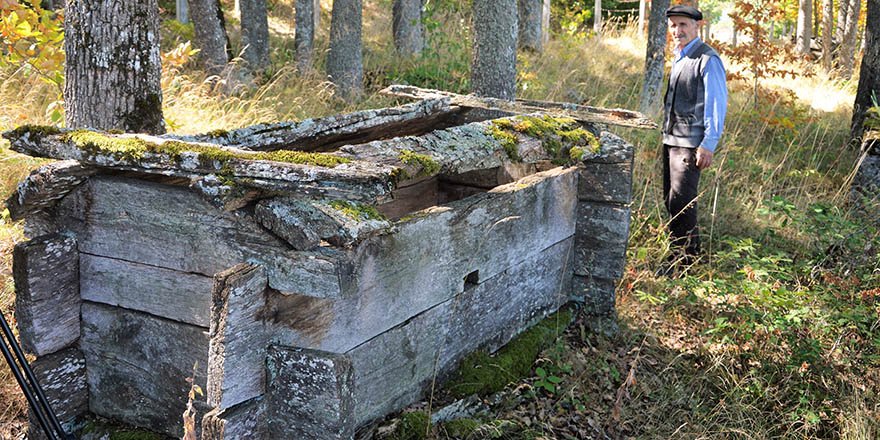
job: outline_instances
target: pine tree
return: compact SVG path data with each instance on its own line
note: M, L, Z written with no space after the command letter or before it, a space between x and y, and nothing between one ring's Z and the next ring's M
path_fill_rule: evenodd
M473 0L473 20L474 42L471 81L472 90L476 95L493 97L511 100L515 99L516 79L516 54L518 26L517 0Z
M357 98L363 93L362 33L362 0L334 0L331 17L330 47L327 60L327 73L336 88L336 93L344 99Z

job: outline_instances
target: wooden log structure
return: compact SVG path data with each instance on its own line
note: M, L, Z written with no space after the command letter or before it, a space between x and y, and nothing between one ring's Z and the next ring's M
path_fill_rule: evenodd
M198 435L202 439L272 438L347 439L360 427L416 401L434 379L447 377L465 355L477 349L495 350L573 298L595 315L612 312L615 282L623 272L631 197L632 145L605 129L605 124L648 127L635 112L526 101L510 103L397 86L390 92L424 100L403 106L191 136L150 136L30 127L4 133L17 152L61 160L34 170L7 202L11 213L41 233L16 247L14 265L17 294L16 312L23 346L37 356L35 364L68 426L90 413L174 437L183 436L182 416L193 384L206 391L194 404Z

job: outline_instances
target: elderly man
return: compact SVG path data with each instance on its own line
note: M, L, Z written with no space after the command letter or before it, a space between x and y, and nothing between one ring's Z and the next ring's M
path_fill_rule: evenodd
M669 224L672 247L671 264L664 267L664 272L669 275L679 263L692 264L700 252L700 239L697 224L697 198L700 172L710 166L723 129L727 104L727 92L725 71L718 54L697 36L703 17L700 11L692 7L678 5L667 10L668 26L675 44L673 64L665 97L664 123L662 128L663 146L663 180L665 204L671 218Z

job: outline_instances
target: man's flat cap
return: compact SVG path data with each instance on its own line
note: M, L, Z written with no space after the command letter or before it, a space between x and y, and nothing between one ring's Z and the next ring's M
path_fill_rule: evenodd
M681 5L677 5L670 8L666 11L666 17L680 16L690 18L699 21L703 19L703 15L699 10L695 8L690 6Z

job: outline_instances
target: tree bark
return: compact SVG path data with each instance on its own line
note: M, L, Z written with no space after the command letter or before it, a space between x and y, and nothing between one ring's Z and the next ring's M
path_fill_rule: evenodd
M252 71L260 70L268 66L269 62L269 39L267 9L266 0L239 0L239 9L241 20L241 28L242 56Z
M865 42L866 47L861 66L858 88L854 105L851 132L851 137L855 145L860 145L864 129L863 125L867 109L874 105L872 95L880 94L880 0L867 0L867 7Z
M842 42L844 33L845 31L847 18L850 4L850 1L846 0L839 0L838 6L838 10L837 25L835 31L835 37L839 45Z
M480 96L487 96L510 100L515 99L516 79L516 52L518 28L517 0L473 0L473 19L474 41L471 82L473 92Z
M661 98L662 82L665 64L665 51L667 31L667 20L664 12L669 8L670 0L652 0L649 21L645 68L645 74L642 91L640 97L639 111L649 116L655 116L659 113L661 106Z
M539 53L543 51L545 30L543 17L546 0L518 0L519 17L519 27L518 40L519 48L534 51Z
M423 0L394 0L392 8L393 24L392 22L394 43L398 54L408 57L418 55L424 49L424 28L421 18L421 12L424 4Z
M597 35L601 34L602 24L602 4L601 0L594 0L594 31Z
M158 6L156 0L135 0L123 1L101 0L71 0L67 2L65 25L66 80L64 92L67 126L74 128L89 127L102 130L119 129L128 132L164 133L165 127L162 112L161 69L159 46Z
M812 36L812 4L813 0L799 0L799 8L797 17L796 52L803 55L809 55Z
M219 0L188 0L195 33L194 43L196 48L200 50L198 54L198 60L209 75L219 75L230 59L229 47L229 40L226 32L222 9Z
M176 8L175 12L177 21L185 24L189 22L189 15L188 0L176 0Z
M850 4L848 10L847 18L840 50L840 77L848 79L852 77L855 54L858 24L861 2L860 0L850 0Z
M315 10L320 5L314 0L296 0L295 5L295 35L294 40L296 65L299 71L303 72L311 69L313 64L314 43L316 31L318 27L318 15Z
M336 93L344 99L357 98L363 93L362 33L362 0L334 0L331 17L330 47L327 62L327 73L336 88Z
M822 23L822 48L823 46L822 57L823 66L826 71L830 71L832 66L832 43L833 21L833 0L823 0L823 5L824 9Z
M638 37L643 38L645 33L644 24L645 24L646 4L646 0L640 0L639 3L638 31Z

